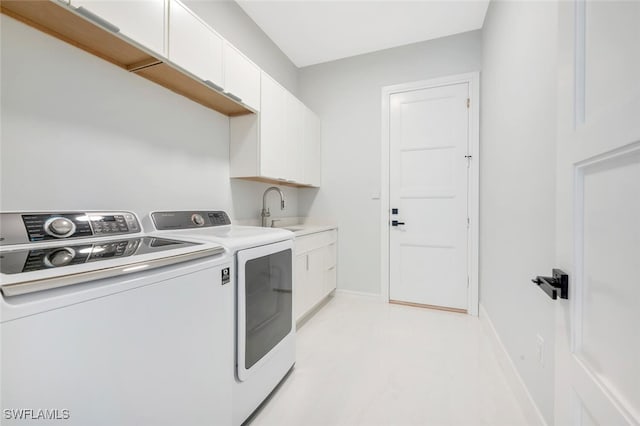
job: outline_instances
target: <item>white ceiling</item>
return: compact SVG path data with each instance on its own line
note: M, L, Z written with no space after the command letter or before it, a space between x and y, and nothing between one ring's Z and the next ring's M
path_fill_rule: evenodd
M240 6L282 50L296 66L301 67L445 36L478 29L482 27L489 0L416 0L412 1L392 0L235 0Z

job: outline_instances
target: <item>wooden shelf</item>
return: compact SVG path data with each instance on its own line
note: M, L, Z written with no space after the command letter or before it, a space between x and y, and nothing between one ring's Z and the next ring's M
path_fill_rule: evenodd
M267 183L271 184L299 188L315 188L314 186L302 184L291 182L284 180L274 179L265 177L257 176L249 176L247 177L232 177L232 179L237 179Z
M0 5L0 12L107 61L127 71L132 72L202 105L229 116L249 115L252 111L223 94L211 88L161 57L157 57L124 37L97 24L74 12L70 7L57 2L46 0L1 0Z
M203 83L191 77L168 63L159 63L159 64L138 69L135 73L166 88L184 96L196 102L229 116L245 115L251 113L247 108L216 91L210 88Z

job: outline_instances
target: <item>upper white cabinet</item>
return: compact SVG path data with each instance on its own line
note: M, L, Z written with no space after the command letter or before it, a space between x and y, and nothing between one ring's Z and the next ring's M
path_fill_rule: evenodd
M239 100L246 105L257 111L260 109L260 68L243 55L239 50L229 43L225 41L224 46L224 55L223 59L224 67L224 72L225 92Z
M288 159L286 165L285 174L292 180L298 183L306 184L304 173L305 164L304 151L304 137L305 127L304 123L305 109L305 105L290 93L286 91L285 116L285 139L286 151Z
M261 82L261 99L260 116L255 118L259 120L259 126L255 129L256 133L252 134L252 143L259 157L257 167L251 170L247 170L249 176L263 176L285 181L289 180L293 181L292 177L288 174L286 128L285 114L286 110L287 91L266 74L262 73ZM234 144L234 126L231 125L231 143ZM231 165L233 177L233 161ZM231 122L236 120L231 118Z
M256 110L222 92L223 80L223 39L177 1L161 0L53 0L49 1L3 1L0 11L32 27L125 70L135 74L213 110L229 116L252 114ZM203 80L211 80L212 89L203 84ZM170 27L171 10L173 8L173 23ZM169 33L173 34L171 47L169 41ZM168 56L174 61L167 61Z
M304 113L304 137L303 141L304 169L304 182L311 186L320 187L321 181L321 123L319 118L315 113L305 106Z
M173 62L206 82L210 82L220 90L224 87L223 56L224 39L213 30L185 6L176 0L170 0L169 13L169 35L168 58Z
M320 154L320 127L318 118L301 102L269 76L262 71L261 76L261 94L260 113L256 116L232 117L230 121L230 165L231 177L248 179L299 186L319 186Z
M166 57L165 34L165 21L167 6L165 0L125 0L121 1L107 0L71 0L71 5L76 8L77 12L110 29L114 30L109 24L118 28L123 35L154 52Z

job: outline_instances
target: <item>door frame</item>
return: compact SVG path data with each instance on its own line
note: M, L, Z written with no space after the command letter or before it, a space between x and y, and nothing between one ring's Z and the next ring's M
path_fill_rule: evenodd
M479 142L479 71L454 75L438 78L382 87L381 92L382 117L381 122L381 186L380 199L381 271L381 295L384 300L389 301L390 271L389 257L390 253L390 170L390 96L394 94L457 84L462 83L468 83L470 96L469 117L469 153L472 157L470 164L468 178L468 213L470 221L467 246L468 262L468 275L469 279L467 313L473 316L478 316L479 296L478 267L479 213L479 163L480 159Z

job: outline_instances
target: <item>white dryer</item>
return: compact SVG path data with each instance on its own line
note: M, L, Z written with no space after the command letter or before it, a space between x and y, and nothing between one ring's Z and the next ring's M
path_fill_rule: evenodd
M233 425L240 425L254 412L292 368L295 362L295 324L293 316L293 267L292 262L294 233L280 229L232 225L228 215L221 211L174 211L170 212L152 212L150 218L154 227L164 236L197 238L224 245L235 258L232 273L236 288L235 319L236 326L235 341L234 383L232 403L233 409Z
M232 338L233 323L229 318L232 313L233 286L229 281L231 260L220 245L216 243L143 235L135 215L130 212L37 212L33 213L1 213L0 219L0 263L1 409L3 425L35 425L57 420L69 425L192 425L231 424L231 391L233 382L228 375L228 366L233 360L225 344Z

